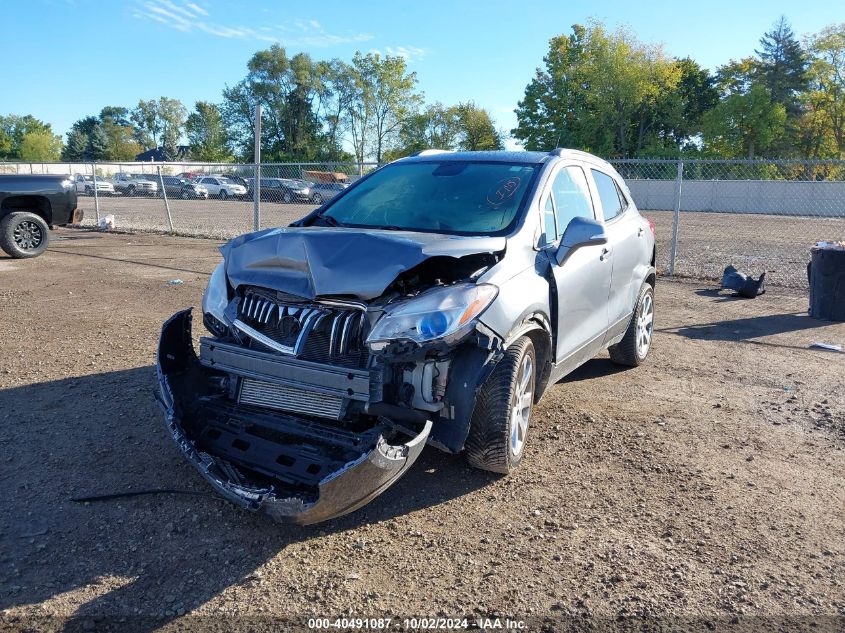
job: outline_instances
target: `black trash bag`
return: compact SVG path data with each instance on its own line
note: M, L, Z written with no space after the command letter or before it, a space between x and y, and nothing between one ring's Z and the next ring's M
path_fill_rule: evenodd
M765 272L761 273L759 280L738 271L732 264L725 268L721 282L722 289L734 290L738 296L749 298L754 298L760 294L765 293Z

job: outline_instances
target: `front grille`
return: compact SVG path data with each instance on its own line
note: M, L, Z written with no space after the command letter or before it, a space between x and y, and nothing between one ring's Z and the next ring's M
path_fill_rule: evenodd
M340 397L273 383L266 382L248 378L242 378L238 402L245 404L326 418L339 419L342 411L343 401Z
M313 361L349 367L363 367L368 356L364 343L365 315L363 310L353 307L304 302L293 298L279 299L273 292L251 288L244 293L238 307L238 321L247 328L240 327L252 340L253 345Z

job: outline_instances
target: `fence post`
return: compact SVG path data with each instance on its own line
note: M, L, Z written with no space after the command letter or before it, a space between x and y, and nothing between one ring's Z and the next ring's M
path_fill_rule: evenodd
M171 213L164 183L161 171L161 165L156 165L159 178L159 183L161 187L161 192L164 200L166 212L170 233L174 231Z
M94 195L96 221L99 226L100 214L99 201L97 187L97 183L96 164L92 162L92 182Z
M669 269L669 276L675 275L675 267L677 254L681 199L683 179L683 160L678 161L674 201L674 211L671 247Z
M261 134L261 105L256 103L255 112L254 160L255 164L254 172L253 195L253 230L256 231L260 230L260 222L261 162L260 150Z

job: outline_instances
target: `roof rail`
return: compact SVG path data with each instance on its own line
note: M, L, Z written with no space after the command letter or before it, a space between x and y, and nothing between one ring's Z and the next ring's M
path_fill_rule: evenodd
M410 156L423 156L440 154L445 153L453 153L454 150L448 150L432 148L430 149L424 149L410 154Z
M593 154L581 150L562 148L557 148L550 151L548 155L559 157L565 156L578 157L597 163L610 165L605 159L604 159Z

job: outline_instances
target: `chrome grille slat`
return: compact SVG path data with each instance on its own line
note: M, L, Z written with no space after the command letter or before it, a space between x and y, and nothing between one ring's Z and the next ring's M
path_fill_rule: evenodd
M326 418L338 419L341 414L343 403L342 398L328 394L320 393L283 385L261 381L250 378L242 378L239 400L240 403Z
M241 299L235 326L255 342L283 354L309 358L331 364L358 367L367 360L362 338L365 331L366 317L365 306L337 301L324 301L308 302L291 297L278 295L272 291L258 288L246 288Z

